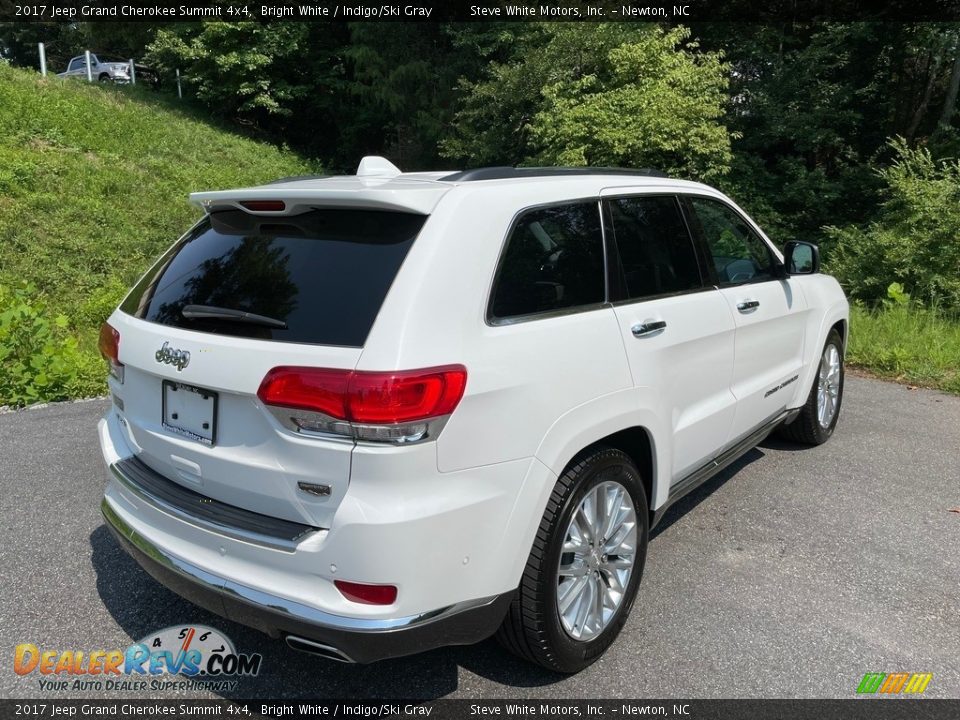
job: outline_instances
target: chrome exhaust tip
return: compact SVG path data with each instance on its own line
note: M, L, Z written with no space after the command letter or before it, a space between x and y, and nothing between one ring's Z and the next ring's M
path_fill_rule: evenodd
M355 663L352 659L344 653L336 648L301 637L293 635L285 635L285 643L292 649L297 651L319 656L342 663Z

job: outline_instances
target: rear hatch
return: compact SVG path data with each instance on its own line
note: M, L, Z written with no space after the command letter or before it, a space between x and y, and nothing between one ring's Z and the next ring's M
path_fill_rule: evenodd
M276 211L248 212L237 203L216 207L159 260L133 289L109 322L119 333L119 360L123 367L123 383L111 382L131 445L141 461L164 476L210 498L251 511L321 527L328 525L349 481L352 440L304 436L283 427L256 397L265 374L277 365L351 369L357 365L365 341L389 289L426 218L424 214L376 208L297 208L294 215Z

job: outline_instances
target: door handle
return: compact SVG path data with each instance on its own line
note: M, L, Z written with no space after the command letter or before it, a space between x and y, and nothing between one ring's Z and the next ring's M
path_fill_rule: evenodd
M760 303L756 300L745 300L737 304L737 308L741 313L745 313L754 310L759 307Z
M651 335L659 332L665 330L667 323L662 320L657 320L655 321L649 321L642 323L638 323L631 328L632 334L636 337L642 337Z

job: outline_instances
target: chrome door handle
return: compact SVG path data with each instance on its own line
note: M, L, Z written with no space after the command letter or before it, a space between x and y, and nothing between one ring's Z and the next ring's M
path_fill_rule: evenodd
M756 300L747 300L741 302L737 304L737 309L742 313L744 313L755 309L759 307L760 303Z
M634 325L631 329L632 333L635 337L639 337L648 336L663 330L666 328L667 324L665 321L660 320L656 321L650 321Z

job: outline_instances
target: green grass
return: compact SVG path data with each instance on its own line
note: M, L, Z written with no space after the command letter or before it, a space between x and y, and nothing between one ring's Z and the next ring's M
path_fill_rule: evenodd
M904 304L870 310L855 305L851 309L850 343L847 355L848 363L879 377L960 394L960 319L937 311Z
M36 300L46 313L66 315L67 327L57 331L77 337L83 359L95 358L96 330L130 285L201 213L186 201L189 192L254 184L282 176L317 171L317 167L289 151L251 140L201 121L166 98L135 88L108 87L47 77L0 64L0 287L19 288L29 282ZM94 394L103 390L100 367L82 361L82 382L48 390L36 399L59 399L64 394ZM9 344L15 312L0 306L0 363L4 363L3 331ZM23 404L23 400L13 400L0 391L0 403Z

